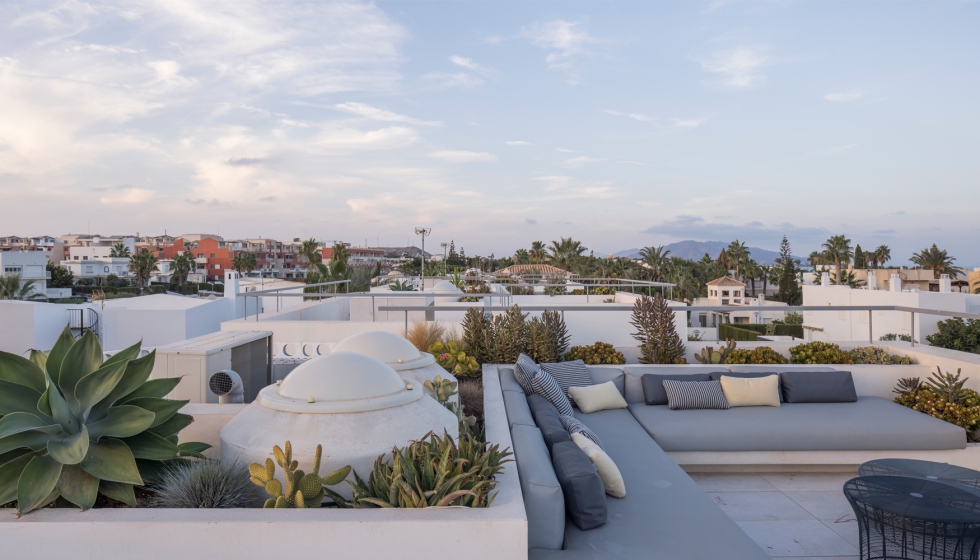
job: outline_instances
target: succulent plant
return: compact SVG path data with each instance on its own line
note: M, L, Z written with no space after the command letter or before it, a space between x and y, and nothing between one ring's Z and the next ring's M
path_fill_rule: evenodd
M467 433L476 425L477 421L475 416L466 416L462 406L456 402L450 401L451 397L457 394L458 383L441 378L441 376L437 376L432 380L426 380L423 385L435 394L437 401L442 404L451 412L456 415L460 423L459 430L461 434Z
M319 477L319 472L322 448L321 444L316 447L313 469L310 474L298 469L298 462L292 458L292 448L290 440L285 442L285 451L277 445L273 449L275 464L271 458L267 458L264 464L252 463L248 468L253 483L264 488L271 497L264 503L264 508L319 508L325 495L325 486L337 485L346 478L352 469L349 465L335 471L324 477ZM275 478L276 462L284 470L285 489L282 482Z
M340 507L361 508L417 508L447 506L488 507L495 497L491 493L496 484L494 479L512 454L508 450L500 451L499 445L490 445L468 435L460 438L458 445L447 432L442 438L431 432L404 448L393 447L390 460L383 455L378 456L366 482L354 471L354 481L347 480L353 490L353 499L347 500L329 489L324 490Z
M965 382L970 378L960 379L961 373L961 369L957 369L957 373L954 375L948 372L944 373L937 365L937 372L933 372L930 379L925 380L931 390L944 397L948 402L958 404L963 399Z
M848 353L841 350L837 344L816 341L808 343L802 344L790 348L791 363L798 364L854 364L853 359Z
M725 360L724 364L761 364L765 365L786 364L789 360L770 347L766 346L760 346L750 350L742 349L737 349L731 352Z
M980 425L980 395L975 391L963 388L957 376L947 374L927 384L920 383L918 378L901 379L895 392L900 394L893 400L897 403L961 427L966 431L968 441L976 441L977 430ZM934 385L940 386L938 391Z
M59 496L85 510L93 506L99 494L136 506L133 486L158 477L168 464L183 457L199 457L210 446L194 442L178 444L177 433L193 421L193 417L176 412L187 402L164 399L179 382L179 378L148 380L155 360L155 351L139 359L140 342L105 359L98 338L89 330L77 342L67 326L48 353L33 350L29 359L0 351L0 504L16 500L20 515L56 501Z
M909 395L918 392L923 386L923 385L919 377L911 377L909 378L900 378L895 389L893 389L893 392L900 395Z
M699 362L705 364L721 364L725 362L731 352L735 350L736 342L732 339L727 339L725 347L720 347L718 351L715 351L713 346L708 346L702 350L700 354L695 353L695 359Z
M567 361L577 360L581 359L584 363L589 365L610 364L625 364L626 362L624 355L615 349L612 344L599 341L590 346L574 346L565 354L564 359Z
M483 372L475 357L469 355L460 349L456 341L450 341L446 343L438 341L429 346L428 350L435 358L438 364L456 377L461 378L474 377L478 376Z
M848 353L855 364L873 364L882 365L905 364L913 364L914 360L908 356L901 356L889 354L886 350L880 347L872 346L852 348Z

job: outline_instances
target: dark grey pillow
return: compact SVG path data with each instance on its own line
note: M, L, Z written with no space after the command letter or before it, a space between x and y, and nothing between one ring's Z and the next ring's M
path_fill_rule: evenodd
M645 402L648 405L664 405L668 404L668 399L662 383L664 379L683 381L707 381L711 380L709 373L697 373L695 374L643 374L641 378Z
M774 371L768 372L715 372L710 374L711 380L715 380L720 381L721 376L725 376L737 378L757 378L768 377L774 375L778 375L778 372ZM778 392L781 402L783 401L783 397L781 383L777 380Z
M782 386L783 400L788 403L819 403L842 402L857 402L857 396L851 372L847 371L793 371L780 373L780 382Z
M573 442L555 443L552 449L552 459L556 475L563 492L567 514L574 524L582 530L588 530L604 525L607 520L607 509L604 486L595 467L587 455Z
M532 410L536 424L540 430L550 452L555 444L562 442L566 442L571 441L570 433L565 428L556 409L552 406L551 410L543 408L536 412Z
M558 414L557 408L543 396L536 394L531 394L526 397L527 403L533 416L537 419L538 410L551 410Z

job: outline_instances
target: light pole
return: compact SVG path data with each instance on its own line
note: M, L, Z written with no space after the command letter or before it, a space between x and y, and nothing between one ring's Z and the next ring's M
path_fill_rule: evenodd
M443 242L439 244L444 250L444 261L443 259L445 273L448 274L447 254L448 248L447 250L448 244L444 242Z
M431 228L423 228L415 227L415 233L422 236L422 243L421 266L421 276L420 291L424 291L424 257L425 259L424 243L425 237L431 234Z

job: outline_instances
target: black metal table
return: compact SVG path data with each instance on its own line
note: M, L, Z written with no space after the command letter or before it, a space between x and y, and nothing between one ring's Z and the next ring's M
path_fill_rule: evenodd
M867 462L861 465L858 470L859 476L872 476L876 475L889 476L901 476L926 479L958 485L975 492L980 492L980 471L947 464L921 460L907 459L880 459Z
M844 493L855 513L859 526L861 558L867 560L875 559L932 560L936 559L957 560L977 560L980 547L980 495L958 486L928 479L894 476L873 475L850 479L844 486Z

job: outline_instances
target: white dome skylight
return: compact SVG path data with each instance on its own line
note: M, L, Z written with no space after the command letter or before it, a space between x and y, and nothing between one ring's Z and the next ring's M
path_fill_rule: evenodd
M351 336L341 341L333 348L332 352L350 352L369 356L385 364L397 371L420 368L434 363L434 358L431 354L419 351L406 339L395 333L384 331L365 331Z
M432 291L436 293L463 294L461 293L465 293L449 281L440 281L433 286Z

